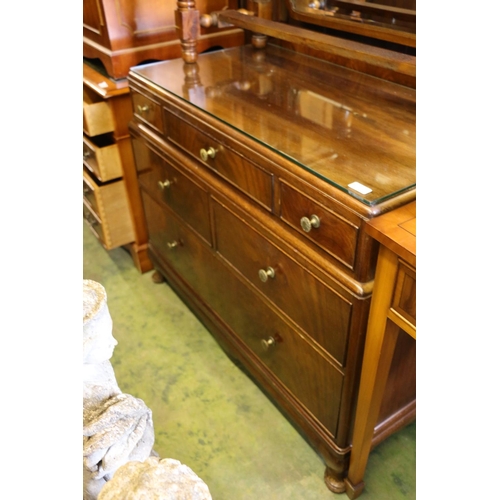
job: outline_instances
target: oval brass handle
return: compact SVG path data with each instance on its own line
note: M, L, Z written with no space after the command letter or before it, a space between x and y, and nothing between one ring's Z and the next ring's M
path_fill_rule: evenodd
M262 339L261 341L261 345L264 350L267 351L272 347L276 345L276 340L271 336L266 339Z
M210 147L207 149L202 148L200 151L200 156L203 161L207 161L209 157L210 158L215 158L216 152L216 150L212 147Z
M163 189L168 188L174 183L168 179L164 181L158 181L158 185L160 189L165 190Z
M137 109L139 113L140 114L147 113L150 109L151 108L147 105L142 105L144 106L138 105L137 104Z
M300 224L302 228L305 232L310 232L311 228L319 228L320 224L320 220L318 216L312 214L310 218L304 217L303 216L300 220Z
M275 276L275 270L271 267L267 267L267 269L260 269L258 272L259 277L262 282L266 282L269 278L274 278Z
M180 241L176 240L175 241L169 242L167 244L168 249L171 250L179 246L180 245Z
M91 152L89 150L85 150L83 153L83 159L86 159L90 157L91 156Z

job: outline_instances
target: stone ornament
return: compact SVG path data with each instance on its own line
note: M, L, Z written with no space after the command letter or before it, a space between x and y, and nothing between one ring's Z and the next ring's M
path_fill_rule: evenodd
M161 459L157 457L151 457L142 462L133 461L126 464L118 469L111 480L104 485L98 496L98 500L212 500L208 487L189 467L174 459L169 458Z
M117 342L112 333L112 320L108 309L106 292L102 285L92 280L83 280L83 500L96 500L101 488L111 479L118 468L129 461L143 461L151 455L154 442L154 431L151 411L142 400L120 392L110 360Z

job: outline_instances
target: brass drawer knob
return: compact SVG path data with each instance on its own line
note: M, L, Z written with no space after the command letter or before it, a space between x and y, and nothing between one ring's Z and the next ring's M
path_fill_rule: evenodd
M216 152L216 150L212 147L210 147L207 149L202 148L200 151L200 156L203 161L207 161L209 157L210 158L215 158Z
M164 181L158 181L158 185L161 190L165 190L163 189L168 188L174 183L168 179Z
M167 244L168 249L171 250L175 249L176 247L180 246L180 241L176 240L175 241L169 242Z
M275 341L274 337L271 336L266 339L262 339L261 341L261 345L264 350L267 351L272 347L276 345L276 339Z
M309 232L313 228L319 228L320 224L320 220L318 216L314 215L313 214L310 218L306 217L302 217L300 220L300 224L302 228L305 232Z
M147 113L150 109L151 108L147 105L137 105L137 109L139 113L139 114L143 114Z
M274 278L275 276L275 270L271 267L267 267L267 269L260 269L258 272L259 277L262 282L266 282L269 278Z
M88 159L91 155L91 152L89 150L85 150L83 153L83 158L84 160Z

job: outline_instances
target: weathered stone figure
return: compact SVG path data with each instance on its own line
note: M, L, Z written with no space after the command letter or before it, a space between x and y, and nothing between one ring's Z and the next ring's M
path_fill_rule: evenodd
M83 481L83 500L95 500L105 483L111 479L118 468L131 460L142 461L151 455L154 442L154 433L151 410L139 399L127 394L123 394L118 386L110 360L117 342L112 335L112 320L108 310L106 293L103 286L93 280L83 280Z
M111 480L105 484L98 497L99 500L212 500L208 487L189 467L174 459L160 459L152 456L143 462L130 462L120 467Z

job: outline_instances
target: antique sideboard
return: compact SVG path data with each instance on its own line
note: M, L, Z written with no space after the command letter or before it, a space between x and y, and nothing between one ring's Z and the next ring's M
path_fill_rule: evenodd
M379 245L366 231L367 222L416 200L415 145L415 72L413 56L369 47L316 32L308 37L303 27L244 12L225 10L200 21L207 24L233 23L254 32L252 43L198 55L187 31L179 33L188 49L181 58L131 68L128 77L134 116L129 128L149 238L149 255L157 271L201 319L230 357L240 364L325 460L325 483L332 492L345 492L368 320ZM371 442L373 446L415 418L415 341L403 332L398 336ZM195 11L187 9L179 17L189 27L200 18ZM302 50L296 50L295 41L300 39Z

